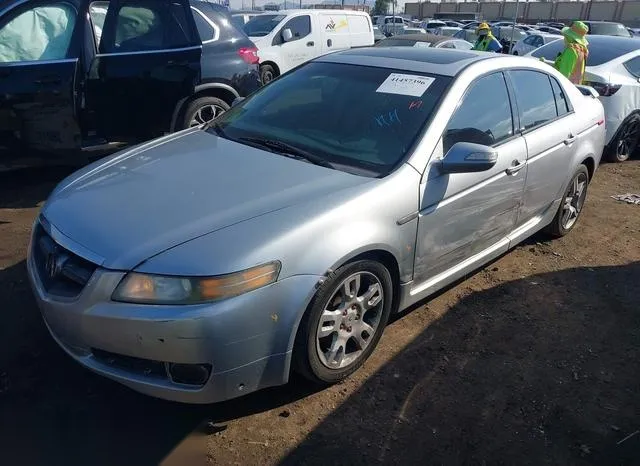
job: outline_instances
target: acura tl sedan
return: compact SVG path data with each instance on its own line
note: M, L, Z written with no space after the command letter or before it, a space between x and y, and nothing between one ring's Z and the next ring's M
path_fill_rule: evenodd
M603 149L605 133L603 107L590 88L577 88L546 64L517 57L456 50L400 47L356 49L322 56L273 81L212 122L139 145L90 165L61 182L51 194L34 226L28 256L29 275L41 312L53 338L71 357L89 369L149 395L189 403L216 402L287 382L292 369L321 384L336 383L355 371L373 352L390 317L501 255L539 229L560 237L575 228Z

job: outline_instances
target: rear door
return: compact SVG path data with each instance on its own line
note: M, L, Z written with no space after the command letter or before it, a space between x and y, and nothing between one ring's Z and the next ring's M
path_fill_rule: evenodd
M110 0L99 37L96 30L97 53L91 63L86 84L86 107L93 114L99 135L110 141L132 141L150 139L169 131L174 113L178 103L192 95L200 77L201 43L188 0ZM107 2L99 1L101 6Z
M543 72L531 70L518 70L507 73L516 97L519 114L519 131L524 137L527 147L527 177L522 205L519 218L519 224L523 224L538 218L542 218L555 200L561 197L564 184L571 175L571 168L576 140L579 136L575 128L575 116L560 84L555 78Z
M80 134L76 114L76 102L74 90L82 42L82 27L77 3L69 1L42 0L19 4L0 13L0 138L20 141L28 147L47 151L68 150L80 147Z

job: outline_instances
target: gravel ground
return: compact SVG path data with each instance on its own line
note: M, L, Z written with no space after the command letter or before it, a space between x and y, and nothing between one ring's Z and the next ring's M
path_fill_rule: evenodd
M540 234L472 276L391 323L379 346L363 369L342 384L321 391L296 377L290 384L225 403L208 406L187 406L148 398L84 370L64 354L49 337L34 302L26 278L25 257L30 227L44 198L68 170L53 169L0 173L0 465L42 465L357 464L640 464L640 208L610 199L611 194L640 193L640 160L623 164L602 166L591 186L584 214L576 230L563 239L552 241Z

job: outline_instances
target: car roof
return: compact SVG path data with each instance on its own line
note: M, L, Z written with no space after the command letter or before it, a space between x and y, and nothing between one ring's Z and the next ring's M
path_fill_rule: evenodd
M491 54L464 50L404 47L367 47L365 48L357 48L333 53L319 57L314 61L359 65L436 74L453 77L472 64L480 61L498 59L500 54Z

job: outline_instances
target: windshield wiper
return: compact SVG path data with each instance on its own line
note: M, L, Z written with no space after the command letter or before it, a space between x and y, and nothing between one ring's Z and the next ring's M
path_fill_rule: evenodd
M328 168L334 168L331 163L319 156L290 144L275 140L267 139L256 137L243 137L238 140L247 142L251 144L266 148L276 152L282 155L289 156L298 159L303 159L313 164Z

